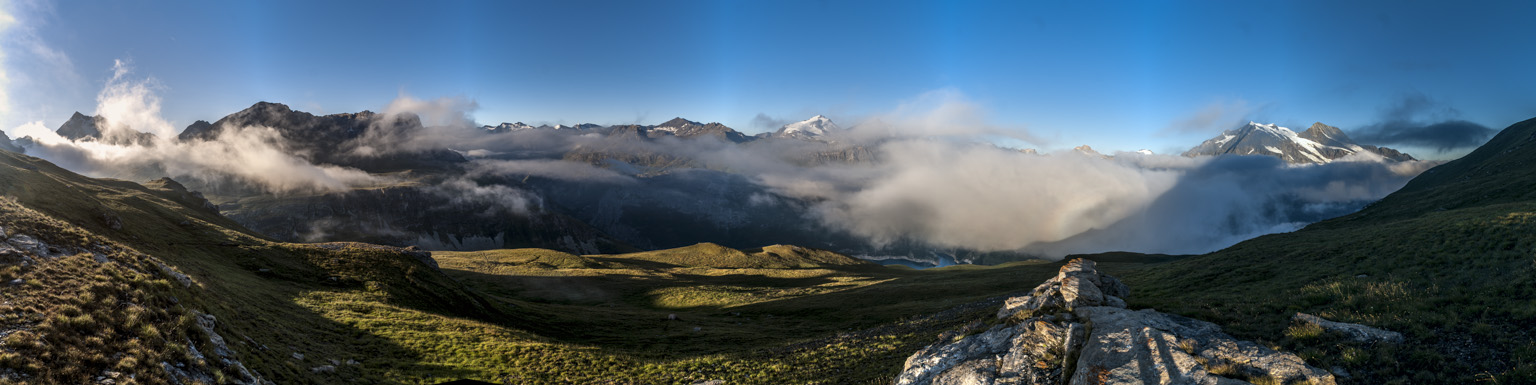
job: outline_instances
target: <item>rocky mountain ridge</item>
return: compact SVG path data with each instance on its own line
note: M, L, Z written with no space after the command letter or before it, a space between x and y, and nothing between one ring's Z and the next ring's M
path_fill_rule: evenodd
M98 116L87 116L77 111L55 131L61 136L71 140L93 140L116 144L127 144L150 145L156 136L150 133L135 131L125 127L112 127L104 117Z
M1189 157L1223 155L1269 155L1278 157L1290 164L1317 164L1330 162L1350 155L1363 153L1376 155L1393 161L1409 161L1415 159L1394 149L1357 144L1340 129L1320 123L1315 123L1300 134L1279 125L1251 122L1242 127L1225 131L1216 137L1205 141L1182 155Z

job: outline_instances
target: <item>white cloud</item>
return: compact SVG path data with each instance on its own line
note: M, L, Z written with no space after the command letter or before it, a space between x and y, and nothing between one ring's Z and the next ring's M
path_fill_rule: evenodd
M175 133L173 127L160 116L160 98L154 94L153 79L130 79L128 68L119 61L114 67L114 76L99 94L97 111L110 124L103 134L108 137L126 135L143 130L157 135L157 139L146 144L131 141L87 140L74 141L60 136L41 122L31 122L12 129L14 137L29 137L33 143L27 150L29 154L41 157L83 174L142 180L165 175L180 178L193 178L212 183L231 181L249 184L273 193L340 191L355 186L389 183L389 179L372 176L360 170L329 165L316 165L290 154L277 144L281 142L277 131L268 127L229 127L216 140L180 142L170 140Z
M1259 108L1242 99L1212 101L1184 118L1170 123L1163 131L1167 132L1197 134L1208 134L1238 127L1246 121Z

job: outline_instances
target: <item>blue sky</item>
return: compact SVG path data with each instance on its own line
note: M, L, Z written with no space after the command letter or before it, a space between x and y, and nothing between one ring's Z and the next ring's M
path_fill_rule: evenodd
M6 128L36 120L55 128L74 111L93 112L96 94L111 75L114 59L129 62L135 76L155 79L166 119L181 127L198 119L212 120L264 100L322 114L380 109L403 92L417 98L462 97L479 103L473 117L481 123L659 123L675 116L721 122L750 134L770 129L753 123L759 114L787 121L822 113L845 123L888 110L937 90L981 106L991 124L1025 131L1044 140L1029 146L1055 150L1086 143L1103 150L1181 151L1241 121L1260 120L1302 129L1316 120L1352 131L1382 122L1393 108L1413 99L1410 119L1425 123L1458 118L1498 129L1536 115L1536 78L1529 69L1536 60L1536 36L1525 21L1536 12L1532 2L1100 2L1096 1L988 2L847 1L551 2L214 2L134 1L52 3L24 0L3 5L12 22L0 24L0 51L8 106L0 121ZM1419 156L1434 158L1433 150L1409 148Z

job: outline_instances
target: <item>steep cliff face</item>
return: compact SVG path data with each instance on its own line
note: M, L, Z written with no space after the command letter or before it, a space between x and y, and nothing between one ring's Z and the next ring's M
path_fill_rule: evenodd
M1252 342L1236 340L1211 323L1145 309L1127 310L1122 298L1129 295L1129 288L1112 276L1098 273L1092 260L1076 259L1064 265L1055 277L1036 287L1029 295L1007 299L996 316L1002 323L980 333L939 342L911 355L895 384L1244 384L1252 382L1335 384L1332 373L1309 366L1294 354L1279 352Z

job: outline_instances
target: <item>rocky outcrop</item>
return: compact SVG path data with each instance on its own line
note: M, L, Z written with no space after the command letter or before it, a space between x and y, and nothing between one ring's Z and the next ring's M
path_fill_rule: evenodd
M134 144L146 146L152 144L155 138L153 134L133 130L127 127L118 127L114 128L101 116L88 116L76 111L66 122L57 129L56 133L62 137L75 141L86 140L95 140L118 145L130 145Z
M1317 316L1304 313L1296 313L1292 318L1293 323L1317 327L1326 332L1341 334L1346 338L1353 341L1363 343L1374 343L1378 342L1399 343L1403 341L1403 335L1399 333L1357 324L1339 322L1327 320Z
M0 150L20 153L24 153L24 149L16 144L10 137L3 132L0 132Z
M1240 384L1254 382L1334 384L1331 373L1307 365L1299 357L1228 336L1215 324L1147 309L1127 310L1123 299L1130 289L1116 278L1098 272L1093 261L1078 258L1064 265L1056 276L1036 287L1029 295L1007 299L996 317L1002 322L982 332L959 338L951 337L924 348L908 359L895 384Z

